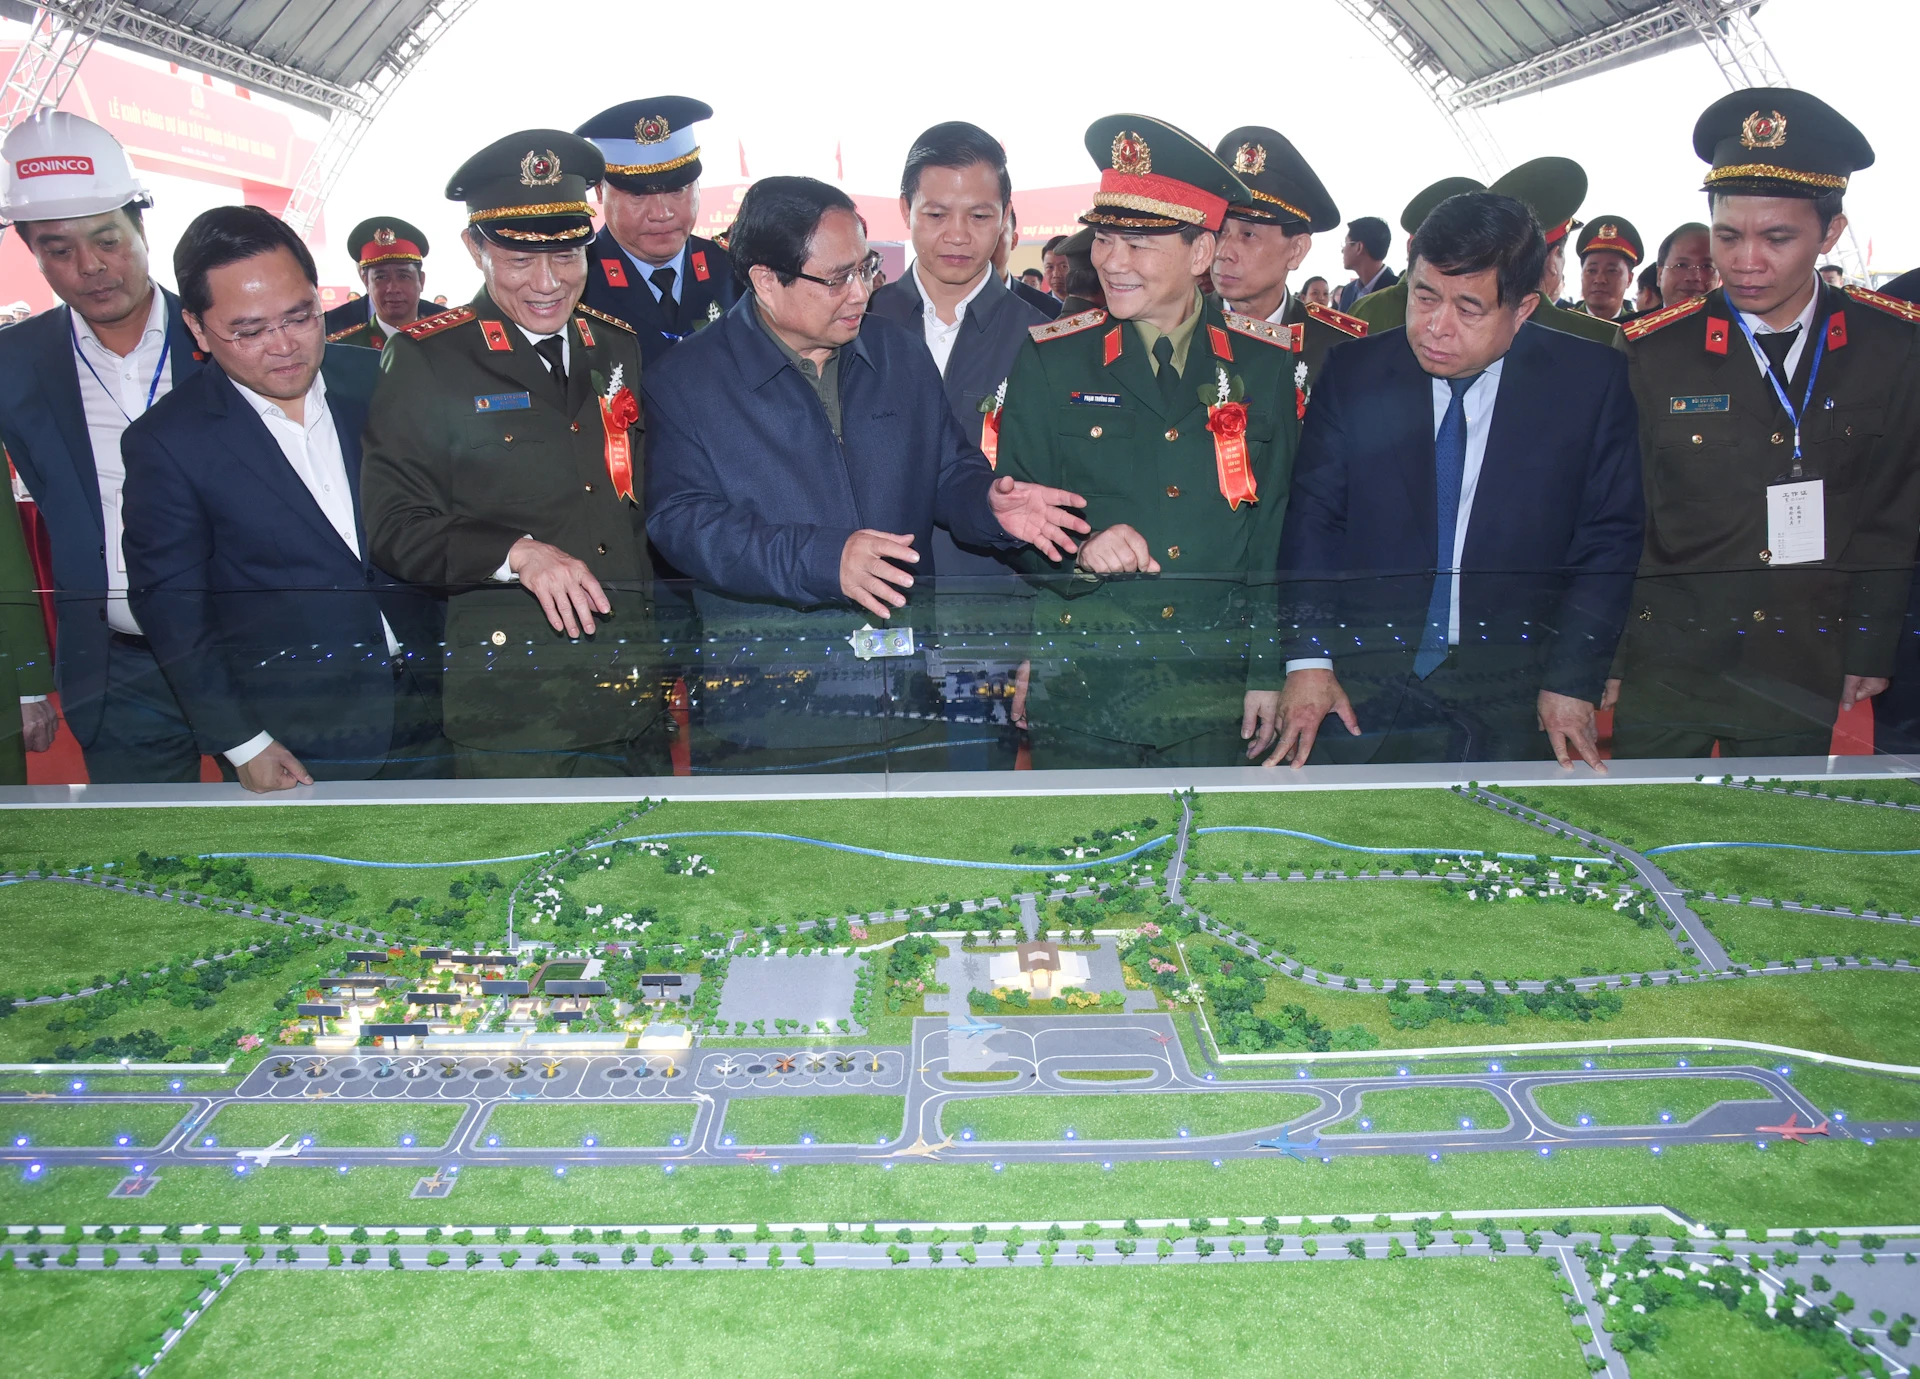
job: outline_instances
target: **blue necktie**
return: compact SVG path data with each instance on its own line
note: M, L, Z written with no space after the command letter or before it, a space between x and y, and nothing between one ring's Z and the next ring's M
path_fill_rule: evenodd
M1466 455L1467 430L1463 398L1479 374L1468 377L1446 379L1452 397L1435 439L1436 512L1437 520L1436 573L1420 646L1414 662L1414 675L1424 680L1440 667L1449 654L1448 635L1455 574L1451 571Z

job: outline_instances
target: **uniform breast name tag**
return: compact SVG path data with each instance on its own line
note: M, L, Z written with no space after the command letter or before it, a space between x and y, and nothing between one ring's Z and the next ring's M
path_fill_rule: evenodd
M1069 393L1070 402L1075 405L1087 405L1107 407L1122 407L1122 400L1119 395L1110 393L1076 391Z
M1670 398L1669 406L1670 414L1693 414L1715 412L1723 413L1730 410L1730 395L1721 394L1717 395L1677 396Z
M481 413L506 410L522 410L531 409L530 394L526 392L517 392L486 395L475 395L474 400L475 413Z
M1814 479L1780 483L1769 486L1766 491L1770 562L1774 566L1822 561L1825 557L1824 488L1822 480Z

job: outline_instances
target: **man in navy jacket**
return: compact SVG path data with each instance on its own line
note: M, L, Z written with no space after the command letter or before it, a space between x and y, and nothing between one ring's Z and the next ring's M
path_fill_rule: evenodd
M1337 716L1357 743L1333 738L1321 745L1329 759L1385 761L1492 760L1578 756L1598 768L1593 719L1629 603L1645 523L1635 409L1623 357L1609 348L1529 324L1546 244L1523 204L1480 191L1441 202L1417 231L1410 252L1408 325L1343 346L1329 361L1307 412L1280 555L1281 580L1291 591L1280 627L1288 658L1279 739L1270 763L1305 764L1326 716Z
M865 310L877 264L846 195L813 179L780 176L758 182L744 198L730 238L737 269L752 287L719 322L679 345L643 376L647 438L648 535L670 563L698 581L708 637L752 603L776 624L805 633L819 653L856 630L849 603L884 621L905 606L917 576L935 573L929 549L936 524L964 545L1005 548L1031 542L1050 554L1076 549L1067 533L1087 528L1065 508L1080 506L1079 496L994 475L979 449L961 433L924 342L888 321L866 319ZM789 610L827 610L802 629Z
M248 790L268 791L324 780L445 774L446 755L434 749L431 667L438 653L434 601L371 566L359 520L360 438L381 361L372 351L325 342L313 259L293 230L261 208L233 206L206 211L189 226L174 255L189 327L214 362L129 426L122 445L127 467L126 545L131 601L205 753L223 758Z

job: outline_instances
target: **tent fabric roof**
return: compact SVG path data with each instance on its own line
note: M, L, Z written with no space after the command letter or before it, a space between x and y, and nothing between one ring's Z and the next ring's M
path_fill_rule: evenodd
M1470 84L1632 20L1649 11L1666 8L1669 0L1371 0L1371 8L1396 18L1406 35L1424 44L1440 67L1462 84Z
M396 43L432 8L431 0L139 0L134 7L155 18L244 50L257 60L297 71L335 86L351 87L368 78Z

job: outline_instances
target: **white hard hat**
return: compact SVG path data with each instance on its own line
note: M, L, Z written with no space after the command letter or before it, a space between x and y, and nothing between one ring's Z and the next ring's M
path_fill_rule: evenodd
M104 128L81 117L59 110L42 110L8 132L0 149L0 216L9 221L61 220L103 214L132 203L152 205L151 196L138 180L126 151Z

